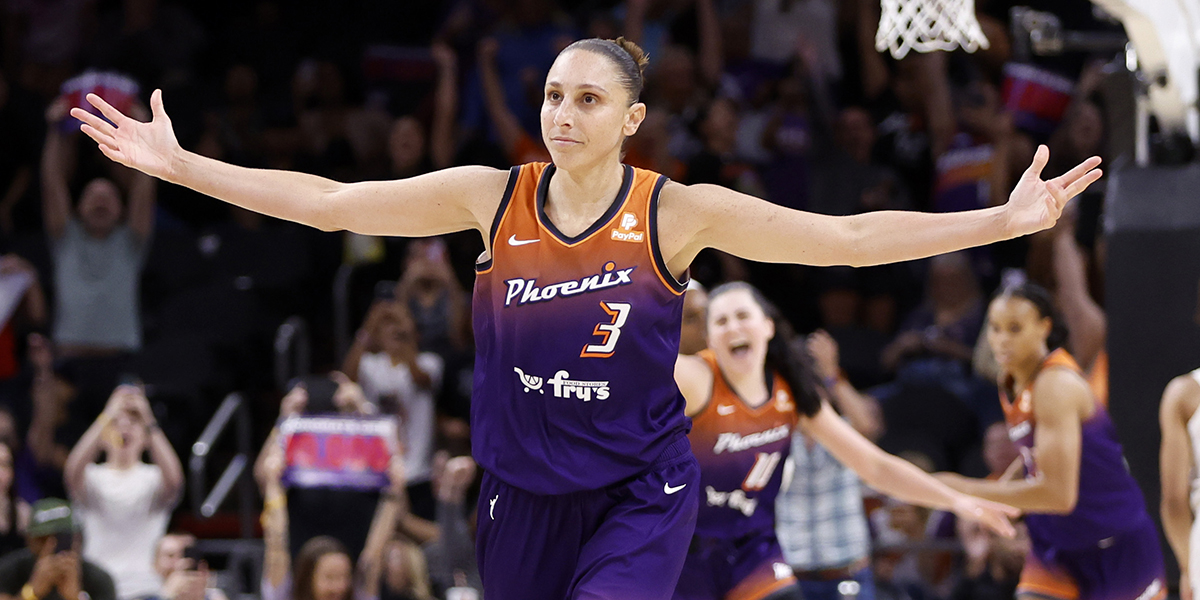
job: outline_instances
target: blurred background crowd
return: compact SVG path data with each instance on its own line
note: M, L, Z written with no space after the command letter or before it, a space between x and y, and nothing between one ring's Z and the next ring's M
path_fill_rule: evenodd
M537 128L544 76L559 50L578 37L631 38L647 49L646 121L628 144L625 161L687 183L718 183L788 207L839 215L890 209L957 211L1002 204L1040 142L1051 146L1050 177L1105 148L1105 105L1097 89L1113 56L1076 53L1050 58L1019 56L1009 30L1013 0L976 0L978 18L992 45L976 53L910 54L899 62L873 48L880 6L876 0L464 0L452 2L347 1L0 0L0 280L15 306L0 331L0 548L0 593L20 596L28 580L36 599L86 588L94 600L252 595L301 599L470 597L477 585L471 538L476 470L469 457L472 350L469 291L482 242L475 231L416 241L316 231L247 212L123 169L102 158L68 115L90 71L138 114L152 89L161 88L180 143L197 153L246 166L299 170L343 181L402 178L461 163L497 166L548 159ZM822 331L809 344L827 378L870 409L857 427L888 449L929 469L998 476L1013 460L981 334L987 297L1003 282L1027 277L1055 291L1073 332L1069 347L1091 373L1105 370L1100 184L1055 229L1040 235L925 261L860 269L751 264L711 250L701 254L690 275L705 286L746 279L765 292L800 332ZM788 556L800 573L814 577L870 562L880 597L917 600L1009 597L1024 554L1021 540L1000 542L943 514L872 497L867 491L868 537L832 564L818 556ZM307 390L287 384L293 377L335 371L334 411L398 416L405 456L388 470L390 485L379 492L285 488L272 427L278 418L307 410ZM233 499L212 517L200 516L182 465L222 399L240 392L262 451L253 469L266 510L254 525L257 571L236 568L224 547L208 541L240 536ZM1028 0L1075 30L1112 30L1086 0ZM55 553L52 542L77 545L83 556ZM813 511L794 520L834 518Z

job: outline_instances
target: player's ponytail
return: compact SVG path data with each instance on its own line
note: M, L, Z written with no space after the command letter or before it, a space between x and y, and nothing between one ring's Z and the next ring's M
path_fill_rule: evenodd
M792 392L797 412L808 417L815 416L821 406L821 382L815 370L814 364L805 346L795 333L791 325L774 304L768 300L753 286L744 282L731 282L719 286L710 292L710 302L725 292L736 290L747 290L758 304L766 316L773 321L775 328L775 336L768 341L765 362L767 371L777 373L785 380Z
M590 51L609 59L617 68L619 73L618 79L629 95L629 106L637 102L644 87L644 73L649 61L649 57L642 48L635 43L622 37L612 40L593 38L576 41L565 48L562 52L578 49Z

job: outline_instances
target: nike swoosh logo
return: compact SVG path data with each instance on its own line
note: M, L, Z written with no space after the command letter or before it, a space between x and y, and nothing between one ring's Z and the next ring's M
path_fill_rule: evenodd
M735 411L735 407L731 405L717 405L717 413L722 416L726 416L731 414Z
M670 486L668 482L664 482L664 492L669 495L673 494L679 491L684 488L688 484L682 484L676 487Z
M509 246L520 246L529 244L534 243L540 241L540 239L518 240L514 233L508 240Z

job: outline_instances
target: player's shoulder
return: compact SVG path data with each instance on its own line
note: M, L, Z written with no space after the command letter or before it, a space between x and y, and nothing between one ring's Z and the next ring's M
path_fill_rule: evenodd
M1200 405L1200 384L1192 374L1188 373L1174 378L1168 383L1164 390L1160 410L1163 415L1168 415L1172 414L1185 421L1190 418Z
M1087 382L1079 371L1065 366L1056 366L1041 370L1033 385L1034 402L1033 411L1040 421L1048 412L1075 411L1086 417L1094 411L1095 399Z

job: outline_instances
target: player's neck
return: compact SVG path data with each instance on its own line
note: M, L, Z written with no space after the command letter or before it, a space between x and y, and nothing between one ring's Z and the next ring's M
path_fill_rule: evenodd
M553 206L555 212L567 216L574 216L580 212L588 212L597 208L603 213L611 204L624 181L624 167L618 162L606 160L592 164L574 166L569 170L557 168L550 182L546 201L547 211Z
M728 383L735 393L748 405L752 407L758 407L766 402L770 393L761 369L757 370L751 370L743 373L726 371L724 375Z
M1042 364L1045 359L1045 353L1037 353L1031 355L1025 360L1018 364L1014 364L1009 373L1012 378L1014 391L1023 390L1031 384L1033 379L1040 370Z

